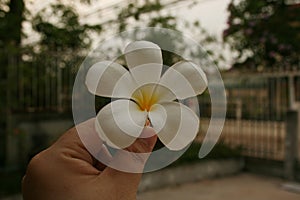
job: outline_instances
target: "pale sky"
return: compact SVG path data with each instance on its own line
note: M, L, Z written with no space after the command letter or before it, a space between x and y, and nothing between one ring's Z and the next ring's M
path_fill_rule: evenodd
M164 11L175 15L179 20L187 20L191 22L198 20L203 28L209 33L220 39L223 31L226 27L226 22L228 17L227 6L231 0L196 0L197 4L192 4L192 1L185 1L183 0L174 6L170 6ZM91 5L82 4L78 3L80 0L25 0L27 8L31 11L32 15L47 7L52 3L57 3L62 2L66 4L70 4L76 8L81 17L80 20L85 23L92 24L97 24L117 17L114 6L125 7L129 1L125 0L93 0ZM215 52L219 52L225 57L225 61L219 64L221 68L230 68L233 56L233 53L229 50L228 46L224 47L222 44L212 46ZM28 38L22 42L25 44L32 43L39 41L39 35L33 32L30 23L24 23L24 31ZM195 33L179 26L179 31L189 35L193 38L197 38L199 33ZM92 48L102 40L104 36L91 35L94 41ZM162 0L162 5L175 0ZM117 30L112 27L111 34L115 34Z
M188 19L192 21L199 20L202 26L210 33L216 35L220 37L222 32L226 25L228 14L226 10L228 3L229 5L230 0L198 0L198 4L189 7L184 3L174 7L169 10L170 12L175 14L179 18ZM79 4L73 2L78 2L78 0L60 0L62 2L66 2L70 3L78 9L78 11L82 17L82 21L84 21L92 24L107 19L114 18L115 16L114 11L113 13L111 8L101 12L103 15L95 14L90 14L102 8L106 8L112 5L117 5L121 6L125 4L125 6L127 1L121 0L108 0L96 1L90 6ZM28 8L32 13L36 13L40 10L46 7L50 4L54 2L58 2L59 0L27 0L27 4ZM28 42L37 40L37 35L31 33L30 28L28 24L25 27L25 31L30 33L29 35ZM166 0L162 2L169 2Z
M182 5L177 6L166 9L176 15L178 18L188 19L192 21L199 20L204 28L208 30L210 33L217 34L221 33L225 27L228 15L226 10L230 0L197 0L197 4L190 7L187 5L192 4L187 1L183 1ZM118 0L111 0L101 5L97 5L91 8L86 6L80 8L80 13L84 16L95 11L100 8L104 8L113 5L117 4L121 6L123 2L126 6L126 1ZM104 12L101 16L101 18L108 18L114 16L112 12L108 11L106 13ZM85 18L92 21L97 20L97 15L90 15ZM161 2L167 2L171 0L166 0Z
M179 16L182 17L188 17L192 20L196 19L200 20L202 26L209 32L214 34L221 35L223 31L226 26L227 17L228 17L227 7L230 1L231 0L200 0L200 3L192 8L189 12L186 12L183 8L180 13L179 11Z

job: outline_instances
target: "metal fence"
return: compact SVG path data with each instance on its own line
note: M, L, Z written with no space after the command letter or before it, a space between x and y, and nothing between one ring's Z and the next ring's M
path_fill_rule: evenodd
M238 76L229 74L223 77L225 83L228 103L227 106L227 117L221 137L219 141L234 147L239 147L243 155L251 157L283 161L285 154L286 120L286 115L291 106L291 98L299 102L300 94L300 82L299 80L300 74L294 72L290 73L254 74ZM205 103L200 104L200 108L203 118L201 123L202 133L198 139L202 140L209 123L209 113L210 107L209 100ZM294 90L291 90L289 84L293 84ZM300 147L300 137L298 143ZM300 155L298 159L300 160Z
M2 66L0 69L0 120L0 168L9 165L15 165L11 163L16 163L25 158L21 157L22 147L26 141L20 142L20 137L25 136L20 131L18 125L27 121L32 121L38 119L38 116L59 116L62 112L67 114L64 116L69 116L72 107L71 98L74 80L78 69L83 59L80 53L72 52L51 53L47 52L36 54L29 52L10 51L9 53L2 49L0 52L0 62ZM31 137L33 135L25 137Z
M13 113L40 112L59 112L70 111L71 107L71 96L73 83L78 69L83 59L75 53L71 56L57 53L49 53L42 56L35 56L33 57L29 56L24 59L27 61L17 62L14 60L9 60L8 72L7 88L10 101L10 108Z
M289 72L237 75L229 73L223 77L225 82L228 105L227 117L221 139L221 141L233 147L240 147L244 155L261 158L275 160L283 160L285 152L284 146L286 130L286 114L290 106L292 97L299 101L300 99L300 71ZM25 62L19 63L11 62L9 66L10 74L7 85L10 92L11 100L10 104L13 112L66 112L71 110L71 95L73 83L78 68L82 60L82 57L73 57L73 59L56 54L48 54L48 56L32 58ZM209 122L210 110L210 102L202 99L200 102L200 107L202 120L201 125L202 132L205 132ZM291 80L294 89L292 96L290 88ZM203 137L202 133L199 138Z

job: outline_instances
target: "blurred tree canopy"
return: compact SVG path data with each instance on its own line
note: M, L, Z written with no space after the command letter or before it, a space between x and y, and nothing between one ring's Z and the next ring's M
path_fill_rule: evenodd
M24 19L25 6L23 0L5 0L0 2L0 65L1 63L0 71L0 78L5 79L7 75L6 67L8 63L7 56L9 54L14 57L18 57L17 49L21 46L22 32L22 23Z
M236 1L232 0L228 7L230 14L228 21L228 28L223 33L223 39L230 44L232 50L237 53L233 67L245 68L260 71L273 68L280 69L290 69L298 65L299 65L300 43L300 4L294 3L293 1L277 0L246 0Z
M40 35L40 39L38 43L31 47L35 58L34 62L41 62L40 68L50 68L54 65L63 69L68 68L68 73L72 72L74 68L78 67L80 63L84 58L92 43L92 40L89 34L94 32L97 33L101 33L102 29L102 25L92 25L81 23L77 11L73 7L62 4L52 4L52 5L39 11L31 20L33 29L35 31ZM45 63L45 57L52 57L52 59L47 59L48 63ZM52 74L51 69L45 71ZM44 75L48 76L47 73Z
M47 8L46 8L37 13L37 15L32 19L33 29L41 35L40 45L41 51L76 51L76 50L89 48L91 44L91 39L88 35L88 31L101 31L101 25L97 25L79 24L79 17L75 10L71 7L66 5L60 4L54 4ZM48 19L53 18L52 22Z
M176 30L186 29L195 34L199 43L208 44L215 41L215 38L208 34L200 25L198 21L190 22L185 19L178 19L175 14L166 9L169 6L176 5L179 1L174 0L164 4L157 0L139 1L120 6L115 7L112 9L115 19L104 22L102 21L93 25L88 24L81 19L75 6L67 2L63 3L58 1L48 6L36 13L32 12L27 8L29 1L21 0L4 0L0 2L0 49L1 77L2 83L0 91L3 103L1 107L7 109L12 106L4 104L8 102L12 105L22 104L23 108L35 107L38 101L41 107L47 104L51 104L51 106L60 101L66 93L70 93L72 86L72 77L76 74L77 68L90 49L92 42L92 33L101 36L107 36L126 29L131 29L141 27L158 27ZM170 36L166 34L162 37L162 33L153 33L144 38L156 43L160 42L160 46L168 45L169 49L177 49L184 48L180 38L177 36ZM184 49L183 51L190 50L189 55L195 59L204 60L204 52L201 47L192 49ZM169 52L163 51L164 63L170 65L182 58ZM123 51L124 45L121 50L114 46L110 49L104 51L114 54L118 51ZM97 2L92 0L76 0L79 2L86 4ZM30 41L26 40L29 34L36 36L34 41ZM29 27L33 29L30 32L24 33L24 27ZM214 51L208 51L209 54L213 55ZM193 0L189 1L193 4ZM13 89L6 89L9 87Z
M5 47L9 47L6 45L16 45L16 46L20 45L21 41L22 33L22 23L24 20L24 16L25 8L24 1L20 0L5 0L0 2L0 45L1 49Z
M139 1L132 3L129 0L127 6L119 8L118 6L114 8L116 15L116 19L107 22L94 25L90 25L81 21L76 9L68 3L63 3L57 2L43 9L35 14L31 13L26 7L27 3L25 0L3 0L0 4L0 33L0 46L2 50L9 51L8 55L13 55L9 48L19 52L22 48L22 53L18 54L18 60L29 62L32 57L39 55L43 57L48 53L52 53L56 52L59 56L64 56L75 52L78 54L83 51L87 52L92 43L91 32L104 35L114 29L120 32L132 28L149 26L166 28L176 30L180 30L179 23L183 24L187 24L184 28L189 29L200 35L199 42L205 44L215 41L215 38L209 35L200 25L198 21L194 22L190 22L186 21L182 22L166 9L164 10L167 6L178 3L178 1L171 1L166 4L162 4L159 0ZM27 38L23 30L25 21L28 25L32 27L34 33L38 33L39 37L38 41L24 45L23 41ZM79 3L89 4L96 1L88 0L78 0ZM7 56L0 56L0 60L5 60ZM209 50L208 53L213 54L213 51ZM25 57L19 54L27 54ZM173 38L175 43L177 38ZM195 1L190 0L191 4ZM194 51L193 54L198 55Z
M30 23L35 31L41 35L41 38L37 45L36 43L32 44L37 52L46 51L53 51L66 50L70 49L75 50L81 48L88 48L91 43L87 33L90 31L101 31L101 25L95 25L93 26L79 22L79 16L76 10L71 6L60 3L53 4L49 7L42 10L33 16L26 8L24 0L5 0L0 2L0 46L4 49L8 50L10 46L14 46L15 48L30 47L31 44L21 46L21 42L26 36L23 31L22 23L26 21ZM81 0L79 2L90 3L90 0Z

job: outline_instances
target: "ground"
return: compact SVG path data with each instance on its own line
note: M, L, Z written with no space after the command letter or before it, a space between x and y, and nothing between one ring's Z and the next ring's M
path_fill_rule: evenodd
M189 200L202 200L200 199L209 200L230 200L234 199L247 200L270 200L268 199L277 200L300 200L300 193L296 193L287 191L282 188L282 184L286 182L278 178L274 178L244 173L233 176L214 179L208 180L176 186L161 189L152 191L148 191L140 194L138 194L138 200L166 200L164 199L180 200L184 199Z
M296 193L284 190L281 185L286 182L278 178L269 177L245 173L241 173L236 175L227 177L212 179L205 180L193 183L191 183L154 190L145 192L138 194L138 200L166 200L170 199L175 200L180 200L184 199L189 200L231 200L235 199L246 200L300 200L300 193ZM19 195L13 197L1 199L2 200L20 200L23 198Z

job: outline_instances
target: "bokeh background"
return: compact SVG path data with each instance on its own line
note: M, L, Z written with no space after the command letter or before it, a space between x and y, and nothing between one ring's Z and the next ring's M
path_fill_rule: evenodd
M300 161L299 147L300 143L300 0L194 0L110 0L1 0L0 5L0 184L0 198L12 198L21 199L21 179L31 158L37 153L52 144L64 131L73 126L71 106L72 87L78 68L88 53L107 37L130 29L142 27L160 27L179 31L189 36L204 47L212 62L218 66L226 88L227 104L227 113L225 125L220 140L211 153L204 159L198 159L198 152L208 127L211 114L210 96L208 92L198 98L201 117L200 131L196 139L185 155L160 174L146 174L145 178L153 181L152 185L141 183L139 198L144 199L162 198L163 199L182 199L185 194L187 199L201 199L201 194L207 199L233 198L237 196L241 199L299 199ZM207 59L202 50L196 48L187 52L196 60ZM176 56L164 51L164 63L170 65L178 60ZM103 51L113 55L122 52L122 47L103 47ZM169 44L180 50L180 38L169 38ZM97 110L107 103L110 99L96 98ZM156 176L177 177L169 180L155 182ZM216 196L205 196L214 192ZM271 192L275 197L268 196ZM238 184L242 188L235 188Z

